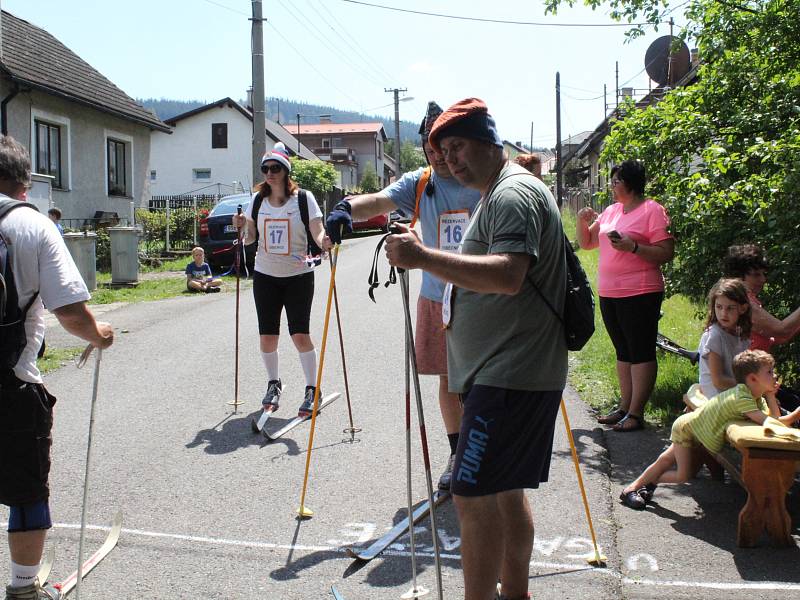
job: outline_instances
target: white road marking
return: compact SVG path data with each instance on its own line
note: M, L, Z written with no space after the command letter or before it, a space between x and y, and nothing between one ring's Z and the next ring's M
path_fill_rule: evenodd
M607 568L596 568L578 563L566 563L531 561L530 565L535 568L561 570L573 573L577 571L589 571L601 575L613 577L626 584L653 587L677 587L724 590L767 590L800 591L800 584L780 582L709 582L674 580L634 579ZM279 544L273 543L187 535L123 528L121 533L145 537L169 539L215 545L224 545L253 548L308 551L324 551L345 554L345 548L341 547L322 545ZM387 549L383 556L410 557L410 551ZM53 528L79 530L81 524L65 523L54 523ZM442 553L440 558L457 561L461 558L459 554ZM88 530L109 531L109 526L87 525ZM433 557L432 553L416 552L417 556ZM557 544L564 540L560 538Z
M658 571L658 565L655 558L648 554L640 553L627 558L626 563L627 569L633 571L638 570L639 566L639 561L642 560L647 561L649 569L653 572Z

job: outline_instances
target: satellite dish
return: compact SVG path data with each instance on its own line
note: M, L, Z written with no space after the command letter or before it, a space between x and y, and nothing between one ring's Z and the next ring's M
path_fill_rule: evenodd
M690 66L690 55L689 50L685 43L670 35L665 35L655 40L648 48L645 55L645 69L650 78L660 85L673 85L688 73ZM673 51L673 41L680 45Z

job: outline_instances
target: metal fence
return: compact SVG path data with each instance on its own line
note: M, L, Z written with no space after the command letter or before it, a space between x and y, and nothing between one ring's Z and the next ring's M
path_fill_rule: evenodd
M148 255L162 252L187 251L197 245L198 225L200 219L207 215L221 196L206 194L196 195L152 196L147 209L139 209L136 214L137 224L142 226L142 237L140 243L140 251Z

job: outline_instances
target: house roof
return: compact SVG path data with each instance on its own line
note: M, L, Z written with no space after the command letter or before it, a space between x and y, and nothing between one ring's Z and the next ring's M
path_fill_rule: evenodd
M503 140L503 143L511 147L520 153L525 154L530 153L527 149L520 146L507 140Z
M274 141L282 141L292 155L298 155L302 158L309 160L318 160L318 157L306 146L300 143L298 153L298 139L279 124L266 118L265 125L267 135ZM188 111L165 120L168 125L174 126L180 121L214 108L231 108L239 112L246 118L252 122L253 116L252 111L248 108L244 107L236 101L229 97L226 97L214 102Z
M387 139L383 123L377 122L369 122L365 123L329 123L307 124L301 124L299 128L299 135L320 135L335 134L358 133L382 133L384 139ZM294 126L293 129L298 130Z
M156 130L169 132L169 128L152 112L143 107L49 33L39 27L2 10L2 59L0 69L8 78L24 87L32 88L82 104Z

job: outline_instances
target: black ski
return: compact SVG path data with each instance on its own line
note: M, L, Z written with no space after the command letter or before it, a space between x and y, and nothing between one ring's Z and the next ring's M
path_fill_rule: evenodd
M373 559L408 531L409 527L409 519L405 518L396 525L389 531L365 549L358 551L352 548L347 548L346 553L351 557L365 562ZM418 508L413 511L413 524L416 524L430 513L430 505L428 500L425 500ZM448 491L437 490L434 494L434 504L437 507L451 497ZM435 531L432 535L436 535Z
M271 433L265 429L261 430L263 434L268 440L273 441L281 437L293 429L300 424L311 419L311 415L303 417L296 417L277 430ZM324 397L319 401L318 414L327 406L342 396L340 393L333 393Z
M83 579L113 550L116 545L120 535L122 526L122 513L120 510L115 516L112 526L104 542L98 550L83 562L82 571ZM61 597L65 597L76 587L78 574L76 570L65 580L54 586L61 591Z

